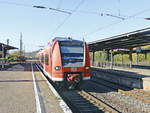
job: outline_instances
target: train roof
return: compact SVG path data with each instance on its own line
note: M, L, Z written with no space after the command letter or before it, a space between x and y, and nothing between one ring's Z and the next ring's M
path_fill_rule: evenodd
M71 40L73 38L67 37L55 37L53 40L53 41L57 40L61 41L66 40Z
M53 43L56 39L57 40L61 42L67 41L71 41L82 42L81 40L77 40L73 39L70 37L56 37L53 39Z

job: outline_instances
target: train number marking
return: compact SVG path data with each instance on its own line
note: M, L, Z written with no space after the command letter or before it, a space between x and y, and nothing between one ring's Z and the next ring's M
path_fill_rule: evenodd
M73 71L77 71L77 68L76 67L72 67L71 70L71 71L75 72Z

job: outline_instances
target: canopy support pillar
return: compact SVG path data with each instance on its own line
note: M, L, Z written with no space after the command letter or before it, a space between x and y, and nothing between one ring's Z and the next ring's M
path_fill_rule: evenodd
M137 66L139 62L139 53L137 53L136 62Z
M123 66L123 61L124 63L123 58L123 54L121 54L121 62Z
M132 56L133 48L128 49L130 50L129 53L129 58L130 62L129 60L130 64L130 68L132 68L132 59L133 61Z
M95 51L91 52L93 53L92 57L93 56L92 60L92 64L94 67L95 61Z
M113 49L109 52L111 52L111 63L110 68L113 69L114 61Z

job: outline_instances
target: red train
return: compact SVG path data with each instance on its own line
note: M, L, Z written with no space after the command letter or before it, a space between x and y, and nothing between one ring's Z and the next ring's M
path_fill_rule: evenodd
M83 81L85 80L89 80L91 75L90 72L90 59L88 47L86 43L84 41L74 40L71 38L60 38L58 37L54 39L51 45L48 45L48 47L44 49L40 52L38 53L40 65L41 65L45 74L53 81L60 85L61 84L66 87L69 88L78 88Z

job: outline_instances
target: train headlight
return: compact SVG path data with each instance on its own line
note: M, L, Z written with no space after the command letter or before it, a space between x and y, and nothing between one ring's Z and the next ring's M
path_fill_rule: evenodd
M55 69L56 70L60 70L62 68L60 66L56 66Z
M85 67L86 70L87 68L87 70L91 68L89 67Z

